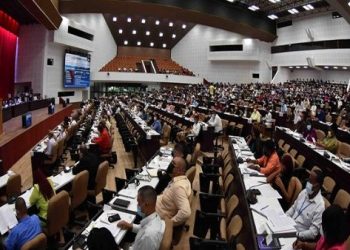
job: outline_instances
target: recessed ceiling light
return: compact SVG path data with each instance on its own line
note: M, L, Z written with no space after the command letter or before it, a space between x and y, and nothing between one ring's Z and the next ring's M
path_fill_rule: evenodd
M273 3L277 3L281 1L279 0L269 0L269 2Z
M252 5L247 8L251 10L251 11L255 11L260 9L258 6Z
M294 67L290 66L288 67L291 69Z
M328 66L324 66L325 70L326 69L330 68Z
M229 2L233 3L235 1L233 0L226 0Z
M305 69L306 69L309 67L307 66L302 67Z
M185 25L184 23L182 26L182 29L186 29L187 27L186 23Z
M163 37L163 33L161 31L159 34L159 37Z
M122 34L123 32L122 28L121 30L120 28L118 31L119 34Z
M146 31L146 36L149 36L150 35L150 31Z
M349 7L350 5L350 0L348 3Z
M345 70L348 68L344 66L345 67L341 67Z
M292 14L296 14L300 12L296 9L294 8L287 11Z
M141 44L140 40L139 42L138 40L137 45L140 46Z
M173 27L173 22L169 22L169 27Z
M116 22L117 21L117 17L113 17L113 22Z
M128 41L126 39L124 42L124 45L128 45Z
M163 48L167 48L165 47L167 46L164 42L163 47Z
M152 43L151 41L150 46L153 47L154 45L153 41Z
M136 35L137 31L135 30L133 30L132 33L134 35Z
M129 16L127 19L128 20L126 21L130 23L131 22L131 18Z
M273 14L269 15L268 14L268 18L272 20L278 19L278 16L277 16Z
M338 69L338 67L336 66L334 66L333 69Z
M300 69L300 66L296 66L297 69Z
M303 8L308 11L311 10L315 9L314 8L311 4L306 4L308 5L304 5Z
M172 38L175 39L176 38L176 34L172 34Z
M142 24L145 24L146 22L145 18L144 20L143 18L141 21Z
M160 21L158 20L156 20L155 24L158 25L160 24Z

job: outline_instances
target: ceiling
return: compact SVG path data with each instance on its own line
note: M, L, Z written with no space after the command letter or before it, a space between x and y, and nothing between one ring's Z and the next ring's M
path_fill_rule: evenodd
M0 0L0 10L2 10L13 18L18 22L21 24L30 24L37 23L36 19L25 9L19 1L20 0Z
M120 15L104 14L104 17L118 46L139 46L146 47L170 49L172 48L193 28L194 24L177 20L166 18L161 18L149 17L138 15Z
M234 6L239 6L247 9L252 6L258 7L259 9L255 11L251 10L254 14L267 16L272 15L276 15L277 17L276 21L281 22L286 21L300 17L335 10L324 0L233 0L219 0L222 2L228 3ZM297 13L293 14L287 10L297 9ZM306 10L303 6L306 6ZM311 4L311 8L309 7Z

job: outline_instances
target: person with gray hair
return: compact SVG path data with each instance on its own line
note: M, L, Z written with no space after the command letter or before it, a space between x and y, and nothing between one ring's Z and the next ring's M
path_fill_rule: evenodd
M138 191L137 201L138 203L138 214L143 218L139 225L135 224L131 224L125 221L120 221L117 226L125 230L130 230L136 234L135 240L132 246L132 250L158 250L160 246L163 236L165 229L165 223L160 217L155 210L156 203L157 199L157 194L154 188L150 186L142 186Z

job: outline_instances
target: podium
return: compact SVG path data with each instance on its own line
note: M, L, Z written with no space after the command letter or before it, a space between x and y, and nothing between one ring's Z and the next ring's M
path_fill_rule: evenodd
M3 132L3 111L2 113L3 109L3 105L1 97L0 99L0 136Z

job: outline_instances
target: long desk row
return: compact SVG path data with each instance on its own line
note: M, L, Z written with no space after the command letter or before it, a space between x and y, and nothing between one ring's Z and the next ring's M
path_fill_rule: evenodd
M143 166L142 171L131 180L129 182L124 189L120 190L116 196L106 205L103 208L103 212L85 228L81 234L87 237L93 228L99 228L104 227L108 229L114 237L117 244L120 244L124 237L127 231L119 229L117 226L118 221L110 223L107 218L112 215L118 213L122 220L133 223L136 217L137 211L137 194L139 189L144 186L149 185L155 188L159 181L157 174L158 169L167 170L168 166L172 159L171 154L171 149L163 147L159 150L160 154L155 154L153 158ZM127 207L118 206L115 202L118 199L131 202ZM74 249L72 244L69 249ZM138 185L134 180L138 179ZM76 238L81 237L78 234ZM74 240L73 238L72 243L73 244Z
M340 188L342 188L349 192L350 192L350 165L344 162L338 157L328 151L321 149L310 143L302 139L301 141L302 135L294 132L287 128L277 127L275 133L276 142L281 139L282 139L292 147L290 148L294 148L307 159L304 164L304 168L310 169L314 166L320 167L326 175L331 177L337 181L335 192Z
M295 224L293 220L285 214L278 200L282 198L278 192L272 188L270 184L266 182L266 177L254 170L247 168L248 164L244 162L233 168L235 178L234 181L234 191L237 195L241 204L241 208L239 212L243 221L243 229L247 232L242 240L246 243L245 248L255 250L262 249L263 241L267 241L270 236L277 239L282 249L292 249L292 244L295 240L296 229L294 227ZM239 157L245 161L247 158L254 159L253 154L242 137L230 137L229 141L230 145L230 148L234 162ZM257 195L257 203L253 204L249 204L247 198L247 193L255 188L260 191L261 195Z
M336 136L339 141L346 142L346 143L350 144L350 132L340 128L341 127L339 127L336 132ZM316 120L312 121L312 124L315 129L319 129L323 131L327 134L328 129L332 126L332 123L327 123L319 121L314 121Z
M11 119L11 118L19 116L29 111L33 111L34 110L43 108L48 107L51 102L54 102L54 99L50 98L52 99L46 99L28 102L23 103L12 106L7 107L2 109L3 122L5 122Z

